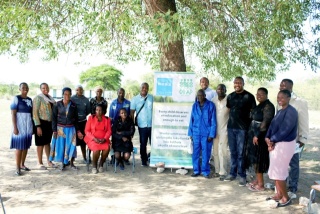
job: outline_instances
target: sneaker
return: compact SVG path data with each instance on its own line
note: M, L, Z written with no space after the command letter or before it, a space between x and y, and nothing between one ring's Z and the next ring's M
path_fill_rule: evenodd
M224 179L224 181L232 181L236 179L237 178L231 175L227 175Z
M224 181L226 177L225 175L221 175L219 178L220 181Z
M100 166L98 170L99 172L100 173L104 172L104 168L101 166L101 168Z
M290 199L296 199L297 198L296 194L292 192L289 192L287 193Z
M209 179L210 179L210 175L203 175L204 178Z
M93 168L92 171L93 174L97 174L98 172L97 168Z
M239 186L245 186L247 182L246 183L246 178L242 178L242 176L239 181Z

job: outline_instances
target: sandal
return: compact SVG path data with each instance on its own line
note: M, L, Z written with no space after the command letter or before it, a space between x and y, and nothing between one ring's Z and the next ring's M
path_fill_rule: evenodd
M279 200L281 199L277 199L273 196L270 196L266 198L266 201L273 200L277 202L281 201Z
M19 168L22 170L27 171L31 171L28 167L24 166Z
M78 168L74 165L73 165L69 167L73 170L78 170Z
M284 207L290 205L292 202L290 198L287 202L282 203L279 201L277 205L277 207Z
M261 188L257 185L252 185L248 187L249 190L253 192L260 192L266 190L263 188Z
M61 170L59 171L63 171L65 168L65 164L62 164L59 169Z
M49 162L47 167L50 168L57 168L57 167L54 163L50 162Z
M38 169L41 170L47 170L47 168L42 164L40 165L38 165Z
M22 175L20 171L16 171L15 174L17 176L21 176Z

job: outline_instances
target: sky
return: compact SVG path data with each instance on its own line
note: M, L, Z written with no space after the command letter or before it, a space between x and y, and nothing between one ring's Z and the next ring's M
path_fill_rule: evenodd
M112 65L123 72L123 82L127 79L141 81L141 76L148 72L152 72L152 68L141 61L129 63L128 65L123 65L117 64L109 60L102 56L84 56L81 58L75 55L62 55L59 60L47 61L41 61L41 54L31 54L29 61L25 63L20 63L16 57L4 56L0 56L1 68L1 72L0 83L9 83L18 84L22 82L32 83L37 83L46 82L50 85L58 85L65 78L69 79L75 85L79 84L79 77L80 73L94 66L98 66L105 63ZM320 76L319 73L315 73L310 70L305 70L302 64L295 64L286 72L278 74L275 82L279 82L284 78L289 78L296 82L306 79Z
M73 55L61 55L58 60L46 61L41 60L41 56L38 54L34 54L30 56L29 62L24 63L20 63L16 57L4 56L0 56L1 68L1 72L0 83L12 83L17 84L24 82L30 83L33 82L37 83L46 82L50 85L55 85L60 83L65 77L76 85L79 84L79 77L80 73L92 67L101 65L102 64L107 64L112 65L123 72L123 81L127 79L134 79L139 81L143 74L151 71L151 67L141 61L129 63L128 65L120 65L106 59L102 56L86 56L80 57Z

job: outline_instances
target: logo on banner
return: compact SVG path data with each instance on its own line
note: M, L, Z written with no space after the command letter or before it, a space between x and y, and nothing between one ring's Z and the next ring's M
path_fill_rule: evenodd
M158 78L157 81L157 95L160 96L172 96L173 84L172 85L173 81L172 78Z

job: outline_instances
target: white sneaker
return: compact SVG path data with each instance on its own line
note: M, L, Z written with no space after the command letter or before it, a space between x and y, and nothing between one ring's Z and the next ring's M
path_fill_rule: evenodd
M292 192L288 192L288 195L290 199L296 199L297 198L296 194Z
M103 167L99 167L98 171L99 173L103 173L104 172L104 168Z
M92 171L93 174L97 174L98 172L97 168L93 168Z

